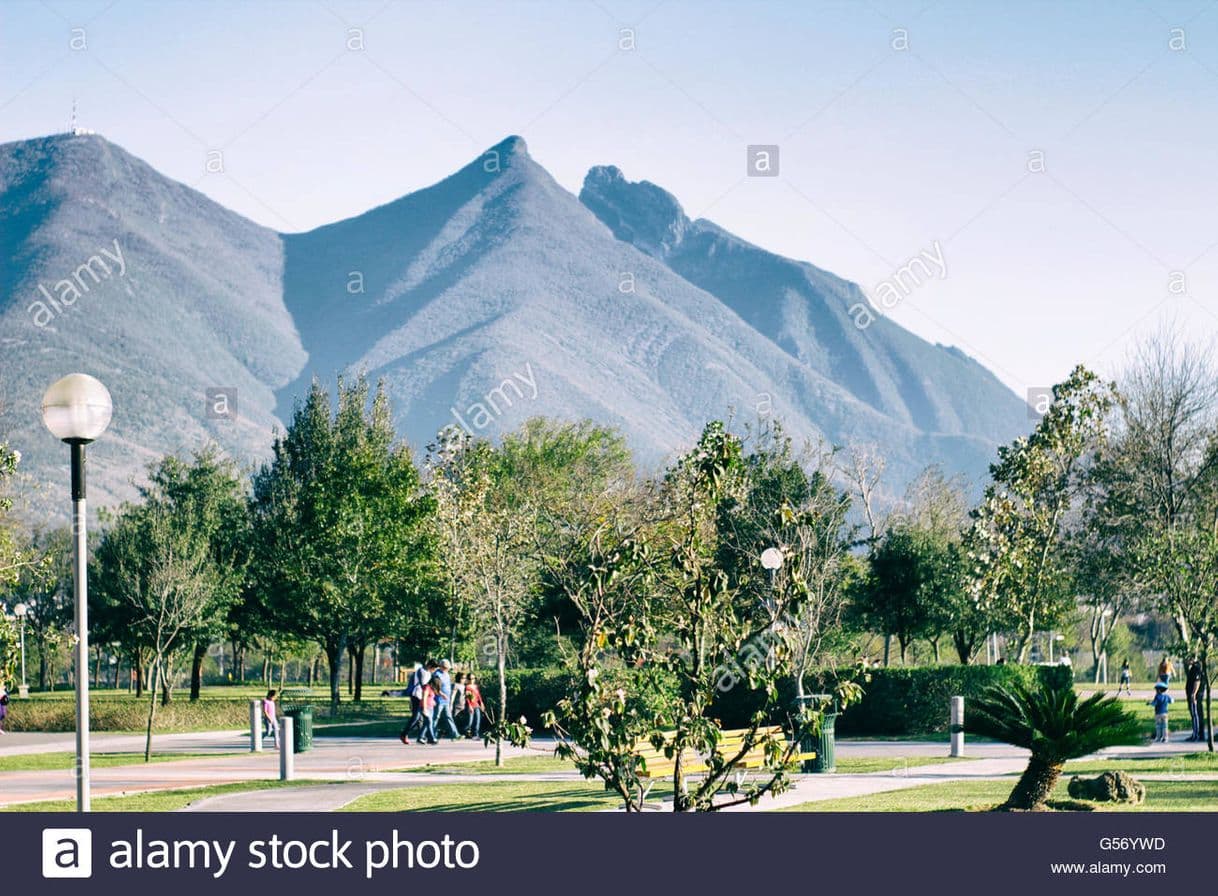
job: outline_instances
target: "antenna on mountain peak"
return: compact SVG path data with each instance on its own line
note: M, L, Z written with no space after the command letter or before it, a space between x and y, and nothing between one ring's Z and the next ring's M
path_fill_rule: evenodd
M72 108L69 134L74 136L89 135L96 134L95 130L77 127L77 101L74 96L72 103Z

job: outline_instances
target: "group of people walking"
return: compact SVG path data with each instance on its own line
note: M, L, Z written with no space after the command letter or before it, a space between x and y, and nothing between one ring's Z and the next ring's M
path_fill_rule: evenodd
M412 735L416 735L420 744L437 744L441 734L447 734L453 739L479 737L485 710L485 706L476 677L471 673L452 673L450 660L431 660L419 664L409 680L408 693L411 701L412 715L399 736L403 744L410 744Z

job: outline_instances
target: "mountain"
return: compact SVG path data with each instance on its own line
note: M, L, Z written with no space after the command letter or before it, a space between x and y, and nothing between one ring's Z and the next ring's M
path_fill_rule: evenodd
M91 373L108 385L116 407L111 428L90 452L90 502L98 506L134 495L133 482L150 461L169 451L191 450L210 438L245 460L269 454L275 391L291 380L306 358L282 299L283 249L280 237L165 176L98 135L61 135L0 146L0 437L23 453L21 468L37 487L30 510L36 515L66 510L68 452L42 427L39 399L50 382L71 371ZM208 417L205 391L214 388L235 390L235 416Z
M956 349L930 345L882 317L860 332L848 310L863 298L858 287L814 266L768 253L705 221L690 221L672 196L650 183L629 183L615 167L592 168L579 198L565 190L529 156L524 140L511 136L441 182L349 219L298 234L276 234L233 214L98 137L61 136L0 146L0 379L12 399L0 413L0 434L26 453L34 478L56 482L65 457L37 422L36 402L46 384L72 368L94 373L111 387L117 406L112 430L97 446L94 468L105 500L131 493L128 481L149 458L212 438L245 461L265 456L276 420L284 420L314 375L331 382L336 371L363 371L388 383L400 432L419 450L442 426L454 423L490 437L532 416L587 417L622 427L643 464L657 466L690 444L706 420L733 414L743 422L773 412L796 438L875 442L886 452L895 487L932 461L972 476L982 474L997 445L1027 428L1025 405L986 370ZM91 290L48 317L34 304L93 258L100 283L84 272ZM236 387L238 419L207 417L204 389Z
M675 198L651 182L628 182L616 166L598 166L589 171L579 198L617 237L659 260L684 279L720 299L754 329L770 338L789 355L845 389L849 394L888 417L929 433L971 434L992 441L1007 441L1026 425L1026 407L986 369L956 348L928 344L877 312L867 327L855 325L868 319L849 309L869 300L855 284L805 262L788 259L748 243L706 220L689 220Z

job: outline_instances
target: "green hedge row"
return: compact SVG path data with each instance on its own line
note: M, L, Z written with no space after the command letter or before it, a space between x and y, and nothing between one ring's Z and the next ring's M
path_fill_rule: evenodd
M967 702L991 685L1007 686L1015 682L1031 685L1038 681L1071 683L1071 669L1059 666L1025 666L1006 664L1000 665L875 668L869 671L870 680L864 683L864 699L849 707L837 720L837 732L844 736L918 736L947 732L949 725L949 705L951 696L964 696ZM538 732L542 714L553 708L569 692L571 672L559 669L515 670L507 672L508 709L513 720L523 715ZM727 729L746 726L761 697L741 684L723 695L713 708L714 717ZM806 683L807 693L832 692L833 682L830 672L810 675ZM493 675L483 675L482 688L488 703L497 712L497 684ZM786 687L781 699L783 706L794 705L794 687ZM776 724L785 721L785 712L779 710L773 720Z

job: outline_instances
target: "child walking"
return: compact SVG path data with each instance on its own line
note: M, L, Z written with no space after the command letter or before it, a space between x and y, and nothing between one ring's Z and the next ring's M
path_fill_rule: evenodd
M1163 743L1168 743L1169 739L1168 730L1168 707L1174 700L1167 692L1168 686L1166 682L1160 681L1155 684L1155 696L1148 703L1154 707L1155 731L1154 742Z
M278 727L276 699L278 691L271 689L262 702L262 710L264 725L264 737L269 737L277 742Z
M465 728L465 737L474 739L479 738L483 714L483 699L474 674L468 674L465 683L465 704L468 716Z

